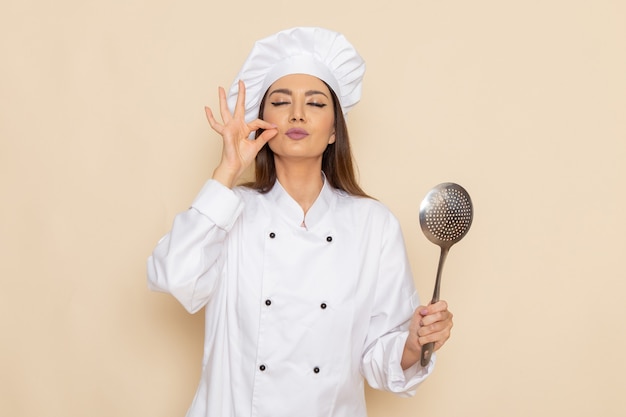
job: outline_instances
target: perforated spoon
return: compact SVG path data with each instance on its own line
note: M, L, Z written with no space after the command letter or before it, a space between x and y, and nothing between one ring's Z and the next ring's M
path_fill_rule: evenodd
M472 223L473 217L473 206L470 196L464 188L457 184L448 182L437 185L429 191L421 203L419 216L421 228L426 237L433 243L440 246L441 250L433 295L431 304L436 303L439 299L441 277L444 264L450 247L462 239L467 233ZM421 365L426 366L429 362L434 349L434 343L430 342L422 346Z

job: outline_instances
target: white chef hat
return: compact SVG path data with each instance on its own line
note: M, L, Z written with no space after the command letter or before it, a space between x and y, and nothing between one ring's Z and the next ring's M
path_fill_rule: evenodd
M245 83L246 91L245 120L250 122L258 117L260 103L267 89L278 79L288 74L306 74L315 76L327 83L337 95L344 115L360 100L362 81L365 70L365 63L355 49L342 34L322 28L314 27L295 27L277 33L256 42L229 90L228 97L228 106L233 112L237 98L239 79Z

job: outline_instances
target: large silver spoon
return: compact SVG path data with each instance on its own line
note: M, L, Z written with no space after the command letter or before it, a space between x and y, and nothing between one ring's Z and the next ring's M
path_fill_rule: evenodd
M421 228L426 237L433 243L440 246L441 250L433 295L431 304L436 303L439 299L441 277L444 264L450 247L462 239L470 228L473 218L473 206L470 196L464 188L457 184L448 182L437 185L429 191L421 203L419 217ZM426 366L429 362L434 349L434 343L430 342L422 346L421 365Z

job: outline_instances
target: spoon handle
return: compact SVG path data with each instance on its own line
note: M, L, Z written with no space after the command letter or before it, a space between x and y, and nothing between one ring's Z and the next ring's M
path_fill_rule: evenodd
M438 268L436 277L435 286L432 299L430 303L431 305L439 301L440 287L441 277L444 264L449 250L449 246L441 246L441 250L439 260ZM434 342L428 342L422 346L420 363L422 367L427 366L434 350Z

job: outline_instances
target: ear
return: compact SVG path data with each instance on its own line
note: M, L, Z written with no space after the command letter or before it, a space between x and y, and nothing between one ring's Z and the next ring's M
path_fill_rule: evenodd
M335 132L333 132L329 138L328 144L331 144L335 142L336 138Z

